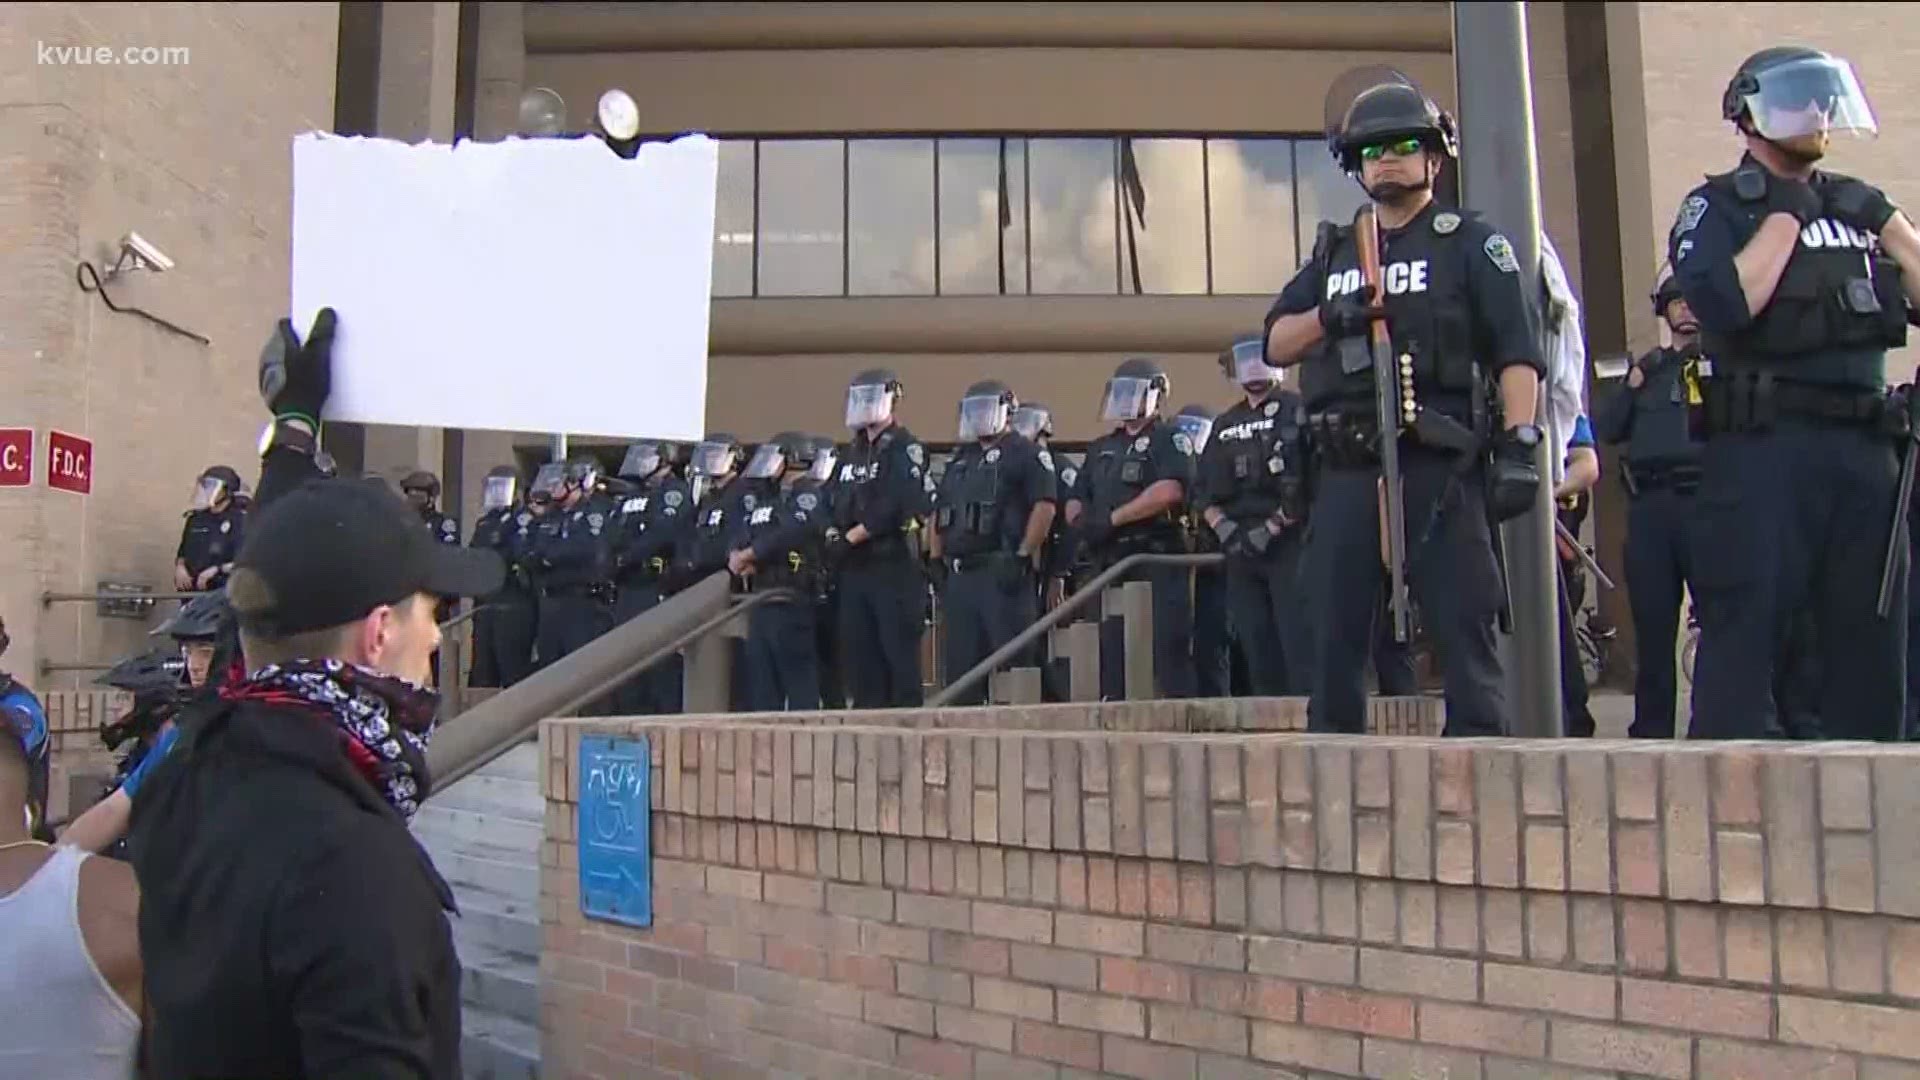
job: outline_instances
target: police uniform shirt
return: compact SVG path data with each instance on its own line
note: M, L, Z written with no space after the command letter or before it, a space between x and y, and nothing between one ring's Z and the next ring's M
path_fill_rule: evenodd
M446 545L459 546L460 542L457 522L449 516L437 511L427 511L422 514L423 522L438 542Z
M748 516L744 546L750 548L760 572L774 579L782 579L792 573L812 568L817 558L817 540L823 535L828 510L816 485L799 482L783 488L778 481L772 481L759 494L759 503ZM795 567L795 555L801 564Z
M1257 404L1249 405L1244 399L1218 416L1198 466L1199 474L1192 503L1201 513L1215 506L1238 523L1263 522L1286 500L1295 504L1288 507L1289 514L1298 515L1305 492L1296 490L1306 477L1304 400L1294 391L1275 389ZM1212 535L1200 522L1203 538Z
M1505 236L1470 212L1443 210L1431 203L1404 226L1381 232L1381 283L1393 354L1413 354L1417 391L1465 396L1474 390L1469 364L1476 363L1495 377L1508 366L1522 364L1545 376L1533 309L1515 251ZM1280 316L1315 312L1323 301L1364 293L1357 248L1350 227L1316 246L1313 257L1282 290L1265 319L1268 332ZM1338 405L1372 407L1373 373L1366 369L1343 375L1331 341L1313 347L1303 359L1302 391L1310 411L1317 413Z
M191 511L186 514L182 533L175 558L184 561L188 570L196 579L204 570L231 562L238 553L244 533L245 511L239 502L231 500L226 508L217 512L210 509Z
M1090 443L1071 498L1082 503L1084 514L1109 514L1136 498L1159 480L1174 480L1183 485L1183 493L1192 490L1195 470L1194 447L1189 437L1169 423L1157 418L1136 434L1129 434L1123 426ZM1154 530L1171 530L1172 521L1162 518L1131 523L1116 530L1115 536L1130 536Z
M613 518L612 539L614 571L617 575L657 576L663 572L679 536L692 522L694 509L688 484L676 476L669 476L656 483L649 484L619 502Z
M1059 483L1053 456L1016 432L1011 432L984 448L976 441L959 447L950 458L934 503L934 517L940 534L943 556L953 558L999 552L1018 552L1033 508L1040 503L1058 503Z
M932 486L924 447L904 426L893 424L871 441L864 430L856 435L839 465L837 487L833 495L836 524L844 534L857 525L864 525L870 540L860 548L870 548L873 542L897 537L911 522L926 515Z
M1664 347L1653 350L1636 362L1645 377L1637 390L1623 382L1610 394L1598 401L1591 422L1597 438L1611 445L1625 444L1625 456L1636 465L1668 464L1695 461L1701 456L1701 444L1691 436L1687 390L1682 376L1687 357L1674 349Z
M571 509L552 508L538 522L534 543L545 585L551 588L578 588L597 584L606 580L611 539L609 527L614 507L608 499L596 493L581 500Z
M1669 235L1668 256L1680 291L1701 326L1704 350L1719 371L1765 366L1794 381L1846 386L1878 393L1884 386L1885 351L1906 318L1907 305L1896 266L1872 269L1880 247L1876 236L1831 218L1820 218L1803 227L1787 266L1765 309L1750 313L1735 259L1758 231L1767 214L1764 193L1774 178L1747 154L1736 169L1695 187L1683 201ZM1844 176L1816 171L1809 182L1816 191ZM1860 309L1877 304L1885 312L1884 323ZM1849 291L1850 281L1867 282L1864 296ZM1750 184L1745 199L1739 188Z
M744 535L753 512L762 505L764 497L755 482L737 476L723 488L707 494L695 509L687 555L681 561L700 573L711 573L725 567L728 555L739 545L734 541Z

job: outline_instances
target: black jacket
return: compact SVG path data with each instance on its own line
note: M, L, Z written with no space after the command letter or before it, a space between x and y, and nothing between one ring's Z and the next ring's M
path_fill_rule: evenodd
M129 844L141 894L139 929L145 967L149 1080L275 1077L457 1080L460 1075L460 972L448 920L453 895L401 818L350 764L333 723L302 708L215 702L184 714L176 746L149 777L133 807ZM318 474L304 455L278 449L267 455L259 493L262 506Z
M460 972L446 912L454 907L451 892L399 816L347 761L332 723L300 708L216 703L182 718L182 734L135 801L129 846L141 893L139 928L145 969L150 1078L459 1078Z

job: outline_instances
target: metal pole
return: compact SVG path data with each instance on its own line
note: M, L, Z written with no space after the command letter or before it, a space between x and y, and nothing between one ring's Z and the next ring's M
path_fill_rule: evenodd
M551 460L563 462L567 460L569 449L568 436L563 433L552 435L551 446Z
M1518 256L1529 295L1540 292L1541 223L1534 121L1524 6L1516 0L1452 3L1454 54L1461 126L1462 200L1505 232ZM1549 440L1543 440L1534 460L1543 480L1533 510L1503 527L1514 628L1507 664L1515 736L1561 736L1564 732L1561 704L1558 637L1557 582L1553 541L1554 512L1548 477L1554 475ZM1545 379L1537 408L1540 426L1546 427Z

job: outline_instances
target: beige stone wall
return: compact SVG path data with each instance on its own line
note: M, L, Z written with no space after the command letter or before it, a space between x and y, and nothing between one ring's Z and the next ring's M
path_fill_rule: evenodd
M96 620L90 607L67 605L43 614L35 598L44 589L83 590L105 576L169 585L182 508L198 471L212 462L226 462L251 479L254 443L262 420L251 373L264 334L286 305L292 135L331 126L337 30L336 4L52 4L10 4L0 22L0 305L0 424L39 429L58 428L94 439L97 459L91 498L33 489L0 491L0 605L15 643L6 664L36 682L36 661L116 655L137 646L144 626ZM179 337L133 315L114 313L75 285L75 264L84 258L104 268L129 228L158 243L178 264L166 275L137 275L109 288L117 303L141 307L212 339L210 346ZM40 46L184 48L185 63L90 65L39 63Z
M1885 189L1897 204L1920 207L1920 103L1913 60L1920 54L1920 27L1902 8L1876 3L1647 3L1637 4L1651 189L1652 234L1628 252L1654 266L1664 257L1665 236L1680 200L1706 173L1724 171L1739 159L1740 139L1719 116L1719 99L1733 71L1747 55L1774 44L1803 44L1832 50L1852 61L1876 111L1882 135L1874 141L1837 138L1828 163L1834 170L1856 175ZM1889 376L1903 382L1913 371L1917 351L1910 347L1889 361Z

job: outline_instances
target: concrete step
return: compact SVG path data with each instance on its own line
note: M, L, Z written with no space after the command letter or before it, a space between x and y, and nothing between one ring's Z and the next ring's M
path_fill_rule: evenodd
M481 768L476 775L486 775L533 781L539 781L540 756L538 742L531 739L517 745Z
M539 969L537 960L523 956L516 956L472 944L461 947L460 955L463 972L462 999L465 1010L478 1009L537 1026L539 1018Z
M452 921L453 935L457 946L464 956L469 943L499 952L536 959L540 953L542 940L537 902L493 893L473 887L456 887L456 894L460 908L460 915Z
M544 804L537 782L514 777L490 775L484 772L469 776L444 791L432 794L425 806L495 815L516 820L538 823L543 822Z
M479 843L499 848L538 852L544 825L538 821L440 805L436 799L422 805L412 824L415 834L423 839L445 840L454 845Z
M536 1025L468 1006L463 1013L462 1063L465 1080L537 1080L540 1074L539 1032Z
M474 888L524 903L537 909L540 867L536 853L474 844L451 844L433 837L423 837L422 840L441 874L454 889L457 898Z

